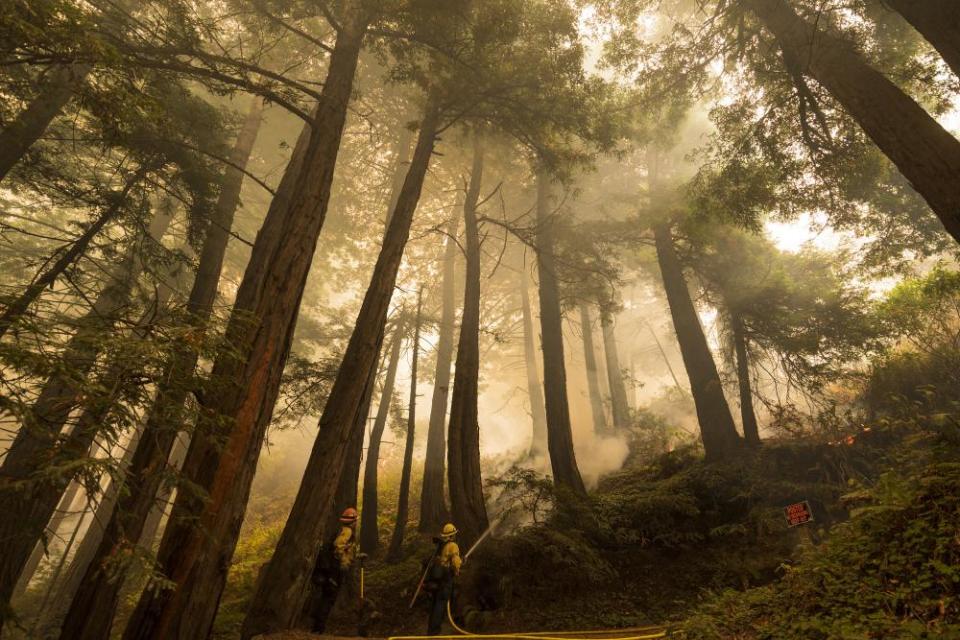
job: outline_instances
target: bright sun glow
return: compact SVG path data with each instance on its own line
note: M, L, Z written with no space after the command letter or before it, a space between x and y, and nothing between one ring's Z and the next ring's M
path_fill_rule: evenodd
M842 239L838 233L826 224L826 218L821 214L815 214L805 213L796 219L788 222L768 221L765 226L765 232L780 250L790 252L798 252L807 244L819 249L831 251L836 249L840 246Z

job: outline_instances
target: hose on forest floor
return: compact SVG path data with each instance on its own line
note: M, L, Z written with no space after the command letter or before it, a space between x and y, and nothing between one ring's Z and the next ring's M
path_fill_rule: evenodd
M551 640L650 640L666 637L667 631L662 627L654 626L612 630L574 631L543 631L491 634L479 634L470 632L460 627L453 618L450 601L447 601L447 617L457 635L411 636L392 636L387 640L428 640L432 639L449 640L461 640L465 637L475 640L492 639ZM618 633L630 633L635 635L613 636Z

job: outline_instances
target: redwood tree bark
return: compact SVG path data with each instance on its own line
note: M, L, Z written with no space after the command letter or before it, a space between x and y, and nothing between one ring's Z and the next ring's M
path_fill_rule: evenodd
M174 512L161 544L161 566L169 582L145 591L124 634L126 640L206 639L212 625L241 526L253 476L279 390L280 380L289 350L312 257L325 219L333 175L368 17L354 2L349 4L335 44L301 169L296 173L287 197L275 198L255 242L227 329L225 342L228 346L215 358L210 385L205 389L198 425L183 474L207 495L204 502L179 490Z
M585 358L585 366L589 392L589 397L593 420L594 432L600 434L605 433L607 429L605 414L599 386L599 379L593 337L593 331L588 306L584 303L580 303L580 314L581 328Z
M360 409L354 420L353 427L347 449L347 455L334 498L334 507L326 517L325 536L318 547L315 574L327 571L332 562L334 540L339 530L339 516L346 507L357 505L359 480L363 451L364 437L379 368L373 367L365 387L364 394ZM314 617L322 614L307 598L295 624L299 628L311 628L322 630L325 626L327 619ZM377 350L377 362L381 360L382 335ZM332 605L324 610L327 616L332 612ZM312 593L314 597L324 597L329 594ZM339 595L340 585L335 589L334 598Z
M727 457L739 447L740 441L729 407L723 393L722 384L712 355L688 289L669 224L664 222L654 228L657 256L676 334L694 398L704 449L708 460L717 460Z
M412 347L410 393L408 407L407 428L395 526L389 547L387 557L388 561L395 562L401 560L401 551L409 516L409 491L412 472L413 452L416 429L416 416L417 384L422 304L422 288L418 293L418 303Z
M960 76L960 11L955 0L884 0L887 4L900 14L940 53L944 60L956 75Z
M165 476L164 472L178 434L182 428L182 412L198 360L198 351L187 342L175 350L168 364L145 423L143 445L139 447L131 463L124 495L106 523L85 567L71 567L71 573L78 573L70 591L63 591L60 597L68 599L68 609L61 632L61 639L79 639L108 638L127 567L116 562L137 546ZM235 213L239 205L244 173L261 124L262 102L254 98L229 159L231 164L224 173L222 188L201 252L198 268L187 305L187 326L194 331L203 331L213 310L223 262ZM85 539L80 548L93 543Z
M614 427L618 429L626 428L630 423L629 407L616 340L613 320L609 312L601 310L601 323L606 367L611 396L612 412Z
M579 471L574 450L567 392L560 298L554 255L553 223L550 218L549 185L550 177L541 168L537 176L537 228L536 241L538 264L540 309L544 378L545 403L548 443L552 471L555 484L566 488L577 494L586 495L586 490Z
M354 420L362 400L366 380L378 357L378 339L383 330L398 271L435 143L439 117L436 100L431 96L428 102L409 169L394 212L353 332L320 420L319 431L296 499L271 561L266 566L243 627L243 638L289 628L302 609L308 582L317 557L319 542L325 539L327 518L335 508L334 494L342 473Z
M733 336L739 391L741 418L746 443L753 446L760 444L759 429L753 402L748 350L748 340L745 327L739 313L733 310L728 311L731 332Z
M93 368L100 353L103 334L110 332L128 304L132 288L143 269L143 255L138 242L112 276L113 280L105 286L87 314L76 321L76 330L64 349L61 357L64 367L46 381L29 413L23 421L0 469L0 511L4 516L0 521L0 538L5 552L0 557L0 629L15 585L35 546L40 538L72 476L68 473L44 478L42 471L52 465L69 463L85 456L99 426L78 424L61 445L61 433L72 411L80 403L82 381ZM172 219L167 213L160 211L155 216L142 242L158 242Z
M380 444L389 414L395 383L396 370L399 359L402 326L397 326L380 403L368 447L368 454L364 472L363 507L360 524L359 543L362 550L367 553L372 553L379 545L378 506L378 468ZM389 203L386 215L386 232L396 206L404 181L412 137L412 132L403 125L394 150L395 161ZM362 448L357 455L357 461L348 463L358 466L362 452ZM376 361L380 358L378 349ZM379 339L382 344L382 334Z
M437 532L449 515L444 494L447 410L456 319L455 284L455 266L458 249L456 238L459 217L454 215L447 228L447 238L444 254L442 282L442 303L436 362L421 493L419 529L422 533Z
M475 134L473 165L463 207L465 226L465 282L463 311L456 360L448 440L448 480L453 521L459 531L459 537L465 546L471 545L488 526L488 522L483 493L480 464L478 402L479 356L479 337L481 273L477 210L484 168L484 153L479 134Z
M520 285L525 369L532 422L532 436L529 457L535 458L547 455L547 425L543 389L537 365L535 336L532 310L529 293L529 277L526 264L521 264L521 281Z
M12 122L0 132L0 183L34 143L42 137L55 117L61 112L76 91L84 82L92 67L89 63L78 63L53 67L34 98L26 108L16 116Z
M948 132L915 101L886 77L868 64L861 55L840 39L805 21L783 0L742 0L774 36L785 54L800 64L802 72L810 76L830 92L925 199L953 238L960 243L960 142Z
M359 541L361 550L369 554L376 550L379 545L378 508L378 467L380 448L384 431L387 423L394 394L396 376L403 339L403 326L399 323L393 335L391 349L377 413L368 443L364 474L362 501L363 509L361 515Z

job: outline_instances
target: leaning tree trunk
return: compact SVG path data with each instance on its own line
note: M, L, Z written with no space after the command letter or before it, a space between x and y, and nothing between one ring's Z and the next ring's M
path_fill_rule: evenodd
M0 132L0 182L4 179L9 172L22 158L33 144L42 137L55 117L59 114L85 80L92 67L89 63L70 64L54 66L41 86L37 94L27 107L15 117L11 123Z
M481 273L477 209L482 181L484 162L482 141L476 133L472 172L463 207L465 226L465 257L466 261L463 311L456 360L448 440L448 480L453 520L460 532L460 539L468 546L478 539L488 525L481 477L479 441L478 392L479 366L479 336Z
M307 585L317 557L319 542L325 539L327 517L335 509L334 496L347 455L347 446L364 393L365 383L378 358L379 338L383 330L398 271L435 144L439 116L436 99L431 95L422 121L414 154L354 329L320 420L319 431L298 493L273 557L264 570L242 630L243 639L291 627L303 606Z
M454 215L447 228L448 237L445 245L442 281L442 303L435 374L430 413L421 494L419 530L424 533L438 531L448 516L444 488L446 444L446 420L454 339L456 306L455 297L455 265L458 248L456 237L459 217Z
M97 447L96 440L111 442L119 435L106 427L118 402L123 401L122 388L131 377L135 377L140 369L139 363L117 358L111 362L106 372L100 378L96 386L106 391L84 400L85 407L77 419L74 427L62 446L58 456L69 462L89 456ZM45 596L43 610L36 625L43 627L51 619L56 620L63 614L70 600L59 596L66 593L71 593L78 581L72 579L74 568L85 566L95 549L103 530L103 523L109 520L116 505L122 478L140 441L141 432L138 425L126 445L126 450L117 471L117 476L111 477L106 488L102 493L94 515L70 564L70 569L62 582L51 584L51 590L56 585L58 597L50 601L50 592ZM146 340L153 331L159 310L165 308L174 291L168 283L176 280L180 265L175 263L159 280L154 300L135 325L132 333L138 340Z
M319 544L314 573L329 571L329 561L333 555L333 543L339 531L339 517L345 507L357 505L359 477L363 455L364 438L374 390L379 371L375 365L371 370L365 387L360 409L355 417L349 442L343 471L340 477L334 499L335 508L328 513L325 528L325 536ZM328 619L313 617L319 613L308 599L302 608L294 625L300 628L324 629ZM338 585L333 591L322 596L336 599L342 585ZM381 361L382 335L377 350L377 361ZM332 607L327 607L324 611L327 616L332 612ZM318 585L312 581L311 589Z
M409 516L409 492L412 472L413 452L416 429L416 411L419 346L421 326L422 298L422 288L418 293L418 300L414 334L412 348L410 393L408 407L407 428L403 462L399 492L396 521L387 556L388 561L397 563L401 558L401 551Z
M623 371L620 364L613 320L609 312L601 309L601 323L606 367L611 396L612 412L614 427L620 429L628 427L630 422L629 406L623 376Z
M78 460L89 455L96 447L95 440L112 441L117 435L106 427L110 422L110 417L119 402L123 402L122 389L129 379L136 376L141 368L139 363L117 358L111 362L106 372L100 377L97 387L106 391L84 400L85 407L77 419L76 424L62 446L60 456L68 461ZM81 575L84 567L89 562L103 532L103 524L111 518L118 498L123 476L141 439L139 425L128 442L117 476L111 478L106 490L102 494L94 516L70 565L70 569L57 590L57 596L50 605L45 604L38 624L45 625L47 620L56 619L64 613L79 579L74 569L79 569ZM168 283L176 281L181 265L174 263L159 280L156 294L152 303L134 326L133 335L140 340L146 340L153 332L159 311L165 308L175 289Z
M741 418L745 440L747 444L755 446L760 444L759 429L754 407L752 390L748 350L748 340L742 318L737 311L729 310L729 317L730 326L734 344L740 401Z
M960 243L960 141L949 133L914 100L886 77L871 66L849 45L817 25L810 24L797 15L785 0L741 0L774 35L786 58L799 66L801 72L812 77L828 91L860 125L867 134L925 199L951 236Z
M169 515L175 490L174 483L171 478L164 481L157 493L148 515L145 520L137 542L137 548L151 554L157 542L157 538L163 524L165 516ZM167 465L171 475L178 473L183 465L188 445L189 439L181 434L174 442ZM130 578L128 571L125 579L129 583Z
M335 166L367 22L364 12L354 3L349 3L344 22L340 27L302 165L293 179L289 197L275 198L255 242L227 329L224 349L216 356L208 388L203 395L200 419L185 466L185 476L207 495L204 501L180 491L161 546L162 570L170 581L144 592L124 635L127 640L203 639L209 635L236 544L264 436L272 415L289 350L312 257L325 218Z
M404 330L402 324L398 324L395 330L377 414L370 434L364 471L362 501L363 509L361 515L359 538L360 549L367 554L374 552L379 547L378 504L378 468L380 448L384 431L387 423L394 394L394 389Z
M529 278L525 261L521 265L521 279L520 288L523 325L523 336L525 371L527 382L528 397L532 421L532 436L530 449L528 455L531 458L547 456L547 425L543 392L536 359L536 350L533 317L529 293Z
M26 591L46 552L45 540L57 534L65 519L70 515L72 506L80 492L82 485L77 480L71 482L61 499L54 514L47 525L42 540L36 544L32 553L19 578L15 588L13 598L15 599Z
M40 624L45 633L52 630L48 628L59 621L69 605L84 572L91 561L104 531L104 523L108 522L114 512L121 491L122 477L130 463L141 439L141 430L137 427L126 446L126 450L115 476L110 477L107 486L102 492L97 506L90 524L80 541L61 581L57 584L55 594L42 614Z
M886 3L903 16L941 55L944 60L957 76L960 76L960 14L956 0L885 0Z
M580 315L586 374L588 383L589 397L593 420L594 432L599 434L606 433L607 427L602 398L599 385L599 378L593 339L593 331L588 306L584 303L580 303Z
M42 637L41 628L45 621L48 610L47 606L54 589L58 583L61 574L67 563L67 560L87 517L92 510L89 504L85 504L69 538L66 542L62 552L52 571L42 598L34 616L28 632L28 637L33 638Z
M42 273L38 274L20 295L9 303L0 315L0 339L4 336L9 329L27 310L46 288L50 286L85 253L91 241L109 223L113 221L124 208L130 190L139 183L147 172L145 166L129 177L120 193L113 196L112 201L84 231L80 236L70 243L69 247L63 251L53 264Z
M87 566L81 569L75 587L62 597L71 598L60 638L89 640L108 637L128 566L116 564L116 558L133 557L130 553L138 544L165 476L164 472L183 422L183 409L199 357L197 350L188 343L177 346L171 357L146 420L144 441L132 460L124 494L108 522ZM231 166L225 171L221 190L200 255L197 272L187 305L186 326L192 331L203 331L212 314L224 258L236 210L239 206L245 168L249 160L262 121L262 101L254 97L245 122L229 158Z
M394 391L396 371L399 360L403 326L397 326L380 403L368 446L368 454L364 470L363 507L360 524L359 543L361 550L370 554L379 547L378 498L378 475L379 453L383 434L388 418ZM386 215L386 232L396 206L403 184L412 136L412 132L404 125L395 145L395 161L388 209ZM355 463L351 457L350 466L359 465L359 459L362 455L362 449ZM383 339L382 335L377 339L382 343ZM376 360L380 358L378 349Z
M537 231L536 242L538 263L540 310L548 448L555 484L581 495L586 495L586 490L579 471L574 450L567 392L560 297L554 254L553 222L549 210L549 177L544 169L539 169L537 177Z
M76 331L62 352L63 369L48 379L23 422L0 468L0 511L4 516L0 521L0 539L4 545L4 552L0 557L0 629L15 585L72 477L69 472L45 476L41 473L53 465L70 465L85 456L99 425L78 425L60 446L61 433L73 409L81 401L83 379L93 368L101 350L103 335L110 332L128 304L132 289L144 266L139 243L130 252L85 316L76 321ZM163 211L157 213L142 241L157 242L164 234L172 218ZM14 483L24 485L15 489L11 488Z
M688 376L696 408L705 452L708 460L717 460L728 456L738 448L740 442L730 410L723 393L721 380L686 283L669 224L665 223L655 226L654 231L658 262L661 270L664 286L682 356Z

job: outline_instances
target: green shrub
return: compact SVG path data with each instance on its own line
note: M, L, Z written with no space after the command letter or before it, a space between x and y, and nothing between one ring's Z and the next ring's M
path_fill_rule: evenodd
M960 638L960 462L938 462L904 475L894 472L886 473L874 487L858 491L849 497L864 505L854 511L851 520L835 527L827 543L807 550L796 565L786 568L782 580L768 587L742 592L727 592L714 597L681 625L680 636L691 640L729 638L785 638L825 640L885 638Z

